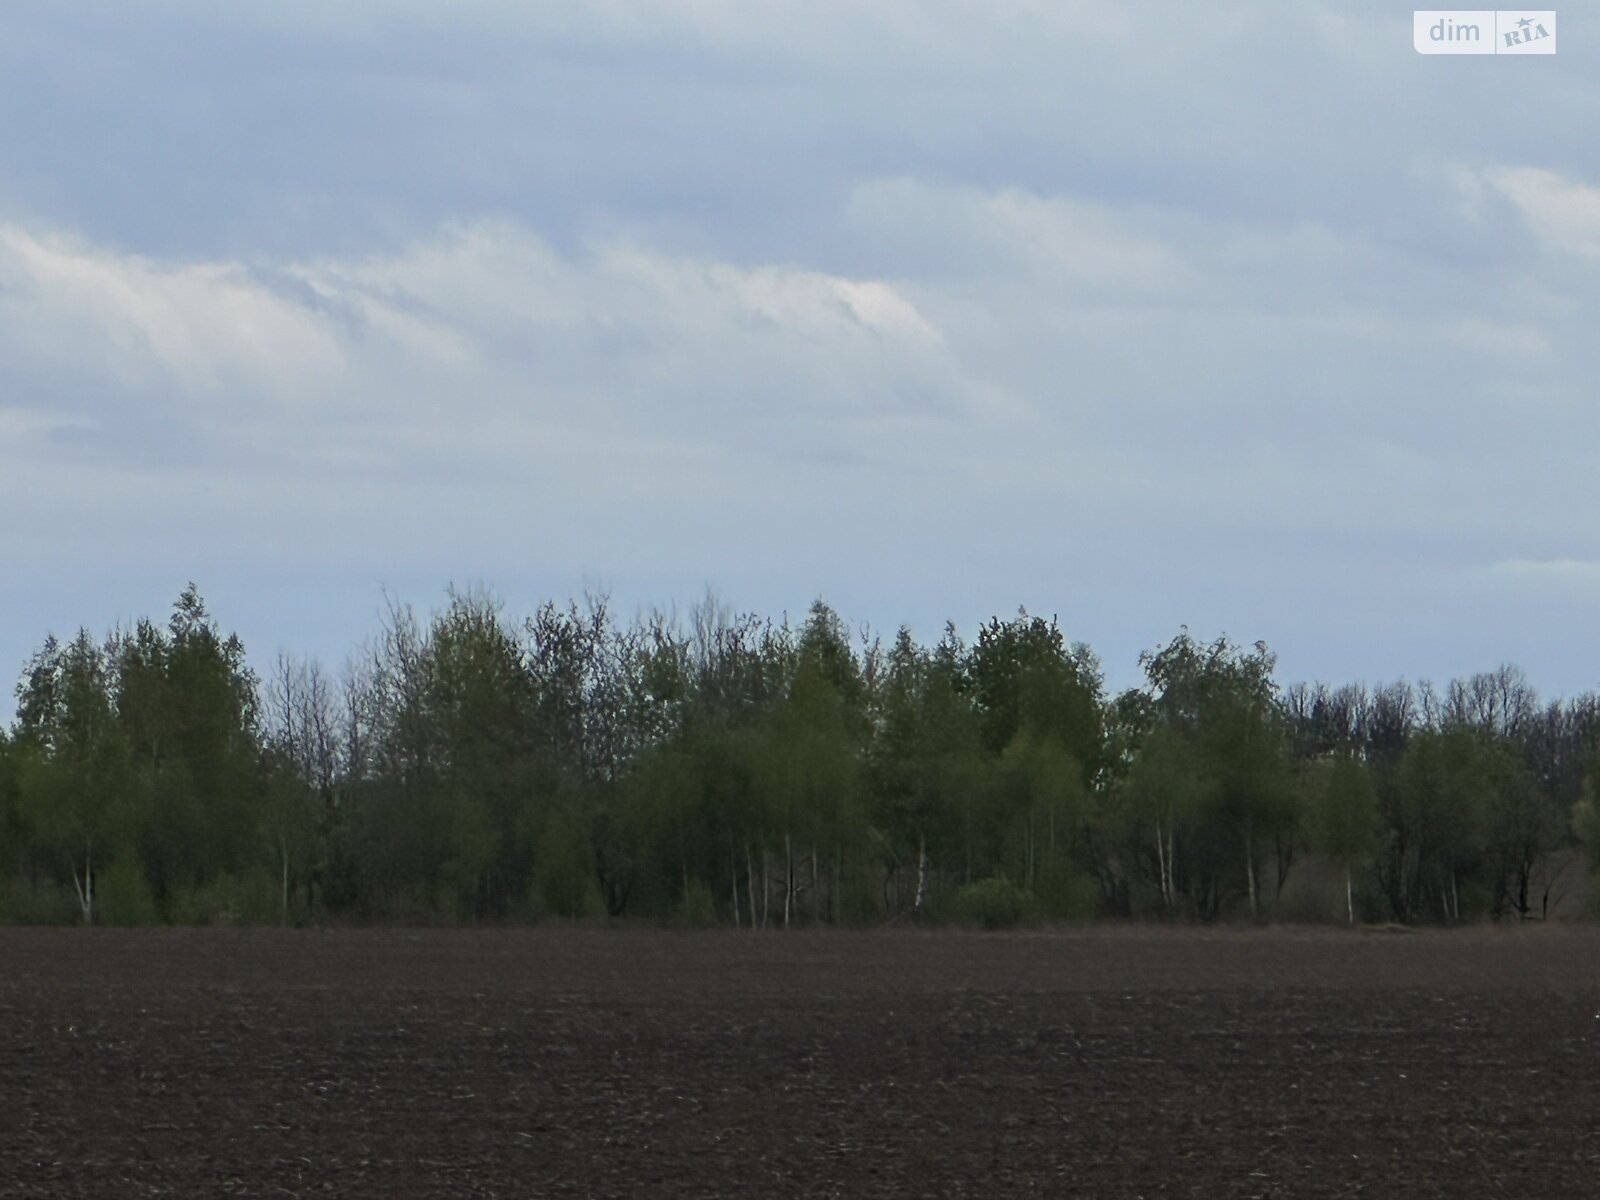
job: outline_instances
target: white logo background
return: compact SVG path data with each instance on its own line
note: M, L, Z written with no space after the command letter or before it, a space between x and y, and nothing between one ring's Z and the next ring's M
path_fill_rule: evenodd
M1556 54L1556 12L1551 10L1414 10L1414 48L1423 54Z

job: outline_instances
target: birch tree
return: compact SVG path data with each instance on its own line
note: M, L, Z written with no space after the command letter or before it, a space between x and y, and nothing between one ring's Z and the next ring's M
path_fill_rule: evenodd
M1337 755L1312 790L1309 820L1314 847L1338 864L1344 875L1347 922L1353 925L1355 921L1353 873L1377 848L1381 834L1380 817L1376 793L1366 768L1348 752Z
M31 661L19 692L18 739L30 751L18 781L19 803L39 842L53 851L71 881L83 924L93 924L97 915L96 880L118 842L126 842L129 791L128 748L114 717L112 672L104 649L83 629L65 646L50 638Z
M264 816L265 833L278 860L280 881L280 921L289 924L291 891L297 875L305 884L309 904L315 859L324 851L323 843L336 806L341 772L339 716L334 688L318 662L280 654L269 685L266 710L268 790Z

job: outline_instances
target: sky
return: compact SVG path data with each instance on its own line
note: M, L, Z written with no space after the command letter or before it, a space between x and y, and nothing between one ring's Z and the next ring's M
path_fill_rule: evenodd
M1419 56L1409 10L1385 3L774 0L178 3L17 0L0 15L0 675L13 680L45 636L164 616L190 579L261 670L283 649L337 664L378 628L387 595L429 611L453 584L490 586L517 619L545 600L604 590L622 616L715 593L737 609L800 617L816 597L888 636L903 622L924 640L1026 607L1097 650L1113 688L1138 682L1138 655L1179 632L1269 643L1282 681L1444 680L1512 661L1549 697L1600 686L1600 403L1600 13L1562 8L1556 56Z

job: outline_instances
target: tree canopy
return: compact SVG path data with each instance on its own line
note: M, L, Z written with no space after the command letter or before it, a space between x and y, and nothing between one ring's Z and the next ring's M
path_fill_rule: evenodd
M1413 921L1544 915L1581 849L1600 867L1593 762L1600 712L1594 696L1543 704L1516 668L1505 667L1445 685L1279 685L1268 647L1179 634L1142 656L1145 685L1110 697L1093 651L1027 610L980 626L969 644L952 625L926 645L904 627L886 644L817 600L798 626L735 611L710 595L681 617L657 612L619 623L603 596L542 605L520 622L487 590L454 591L429 615L390 600L379 630L337 671L285 653L261 676L190 584L165 621L45 640L20 672L15 722L0 737L0 860L12 919L100 921L509 920L610 915L759 927L958 918L987 922L1143 913L1203 919L1281 913L1301 863L1318 862L1340 880L1329 918Z

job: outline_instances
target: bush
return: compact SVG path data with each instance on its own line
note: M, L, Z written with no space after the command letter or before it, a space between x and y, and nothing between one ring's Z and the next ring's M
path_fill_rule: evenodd
M137 855L129 850L117 856L108 869L99 872L96 879L95 921L109 925L145 925L155 923L158 915L155 900Z
M1066 865L1060 865L1041 873L1035 892L1035 901L1040 914L1047 919L1074 921L1091 919L1097 914L1098 892L1094 879Z
M24 874L12 881L6 916L10 922L25 925L70 925L78 922L81 916L77 898L71 888L51 880L34 880Z
M715 901L710 886L699 880L691 880L684 890L674 915L674 923L689 928L704 928L715 924L717 919Z
M962 887L956 894L955 910L959 919L979 924L988 929L1013 928L1031 918L1033 911L1031 897L1021 888L1003 876L994 876Z
M201 925L277 924L281 919L281 904L276 883L267 872L256 872L241 878L223 874L200 886L182 889L173 894L168 906L169 919L176 924Z
M861 927L875 925L882 917L883 911L882 894L872 878L863 872L856 872L850 874L841 886L839 910L841 923L846 926Z
M582 918L603 911L603 905L595 878L592 853L581 827L574 822L556 821L551 823L541 847L542 855L538 870L538 891L544 914L566 918Z

